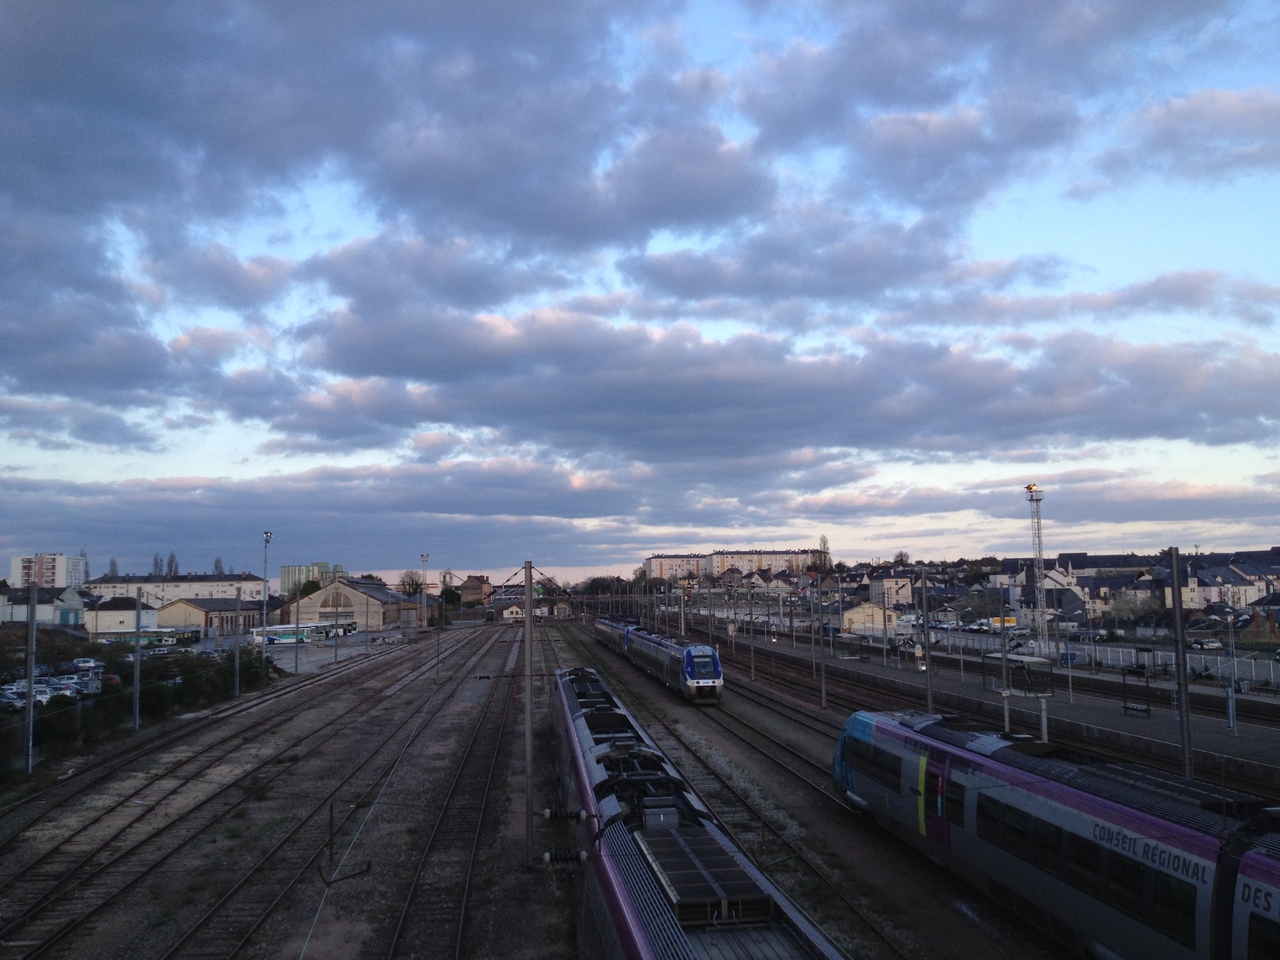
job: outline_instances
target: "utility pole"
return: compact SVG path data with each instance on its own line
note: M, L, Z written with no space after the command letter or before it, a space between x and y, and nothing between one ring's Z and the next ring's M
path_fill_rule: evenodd
M242 586L236 586L236 610L234 652L233 696L238 698L240 694L240 637L244 623L242 619L241 610Z
M135 637L134 660L134 697L133 701L134 725L135 732L140 729L140 689L141 655L141 622L142 588L138 586L136 590L135 611Z
M427 587L426 568L429 557L429 553L421 553L420 558L422 566L422 583L419 592L419 630L423 629L426 624L425 604L427 593Z
M38 604L38 585L34 576L29 580L28 591L26 663L25 665L26 697L24 722L26 743L26 773L32 773L34 764L34 683L35 653L37 632L36 623Z
M525 577L525 617L524 630L525 652L525 688L524 693L525 721L525 738L524 753L526 777L525 848L525 863L532 863L533 808L533 792L534 788L532 754L533 727L532 723L533 673L532 645L534 621L534 604L532 572L532 561L526 561L524 565Z
M262 633L261 666L263 685L265 689L267 678L267 669L266 665L267 655L266 651L267 645L266 634L268 610L269 580L268 555L268 546L272 538L272 533L266 530L263 535L264 539L264 574L262 610ZM335 635L335 650L337 640Z
M1188 658L1184 636L1180 560L1178 548L1171 546L1168 550L1172 575L1172 609L1174 621L1175 677L1180 718L1179 728L1182 753L1183 776L1190 779L1194 773L1191 749L1191 716L1189 699Z

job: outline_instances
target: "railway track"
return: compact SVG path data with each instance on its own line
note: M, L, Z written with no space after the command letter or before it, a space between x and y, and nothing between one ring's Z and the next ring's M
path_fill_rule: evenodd
M805 889L816 881L847 913L857 918L856 931L843 930L847 942L873 940L895 957L915 958L909 944L869 913L857 899L849 895L839 877L797 839L798 826L718 757L715 749L685 724L672 722L665 711L650 706L650 692L638 693L636 684L652 685L612 657L598 650L594 640L580 632L575 639L579 654L607 677L615 692L624 696L629 706L727 828L737 844L803 905L814 901ZM806 771L801 773L740 732L752 725L738 719L723 724L716 715L721 707L696 708L701 715L767 756L808 789L818 791L833 806L840 805L816 778L823 774L830 780L829 768L822 770L809 758L785 746L786 755Z
M513 646L499 676L491 678L485 700L418 861L386 954L389 960L402 956L460 958L463 954L470 889L483 826L516 685L512 674L521 646Z
M337 711L310 704L309 695L327 691L350 670L331 671L311 683L298 682L278 691L256 713L249 704L235 705L219 718L250 720L250 726L215 735L212 743L189 747L174 734L151 746L159 771L132 768L149 756L135 749L129 766L111 765L116 779L126 786L89 826L69 833L12 872L0 887L0 917L4 918L0 957L80 956L80 946L123 900L147 895L139 889L174 869L176 857L200 858L193 850L243 828L252 819L255 803L319 760L332 740L366 724L371 733L363 758L338 777L338 783L311 804L237 880L219 880L228 889L210 909L193 911L198 918L163 952L148 950L149 955L233 956L281 898L309 868L333 834L327 807L344 789L355 795L338 822L339 830L387 776L390 768L375 758L397 750L414 722L421 731L429 704L444 702L444 690L461 686L466 661L459 660L438 692L434 687L403 716L394 717L387 707L391 693L415 682L425 686L437 667L433 657L406 670L413 647L392 649L375 662L375 674ZM49 834L56 826L35 814L18 819ZM79 790L101 787L110 773L82 779ZM465 647L468 637L459 636L442 655L446 657ZM217 728L209 717L196 733ZM24 830L7 838L16 847Z
M766 690L772 690L801 704L811 704L816 712L820 700L819 681L813 678L808 664L788 657L756 656L756 681L748 681L750 670L747 656L741 652L727 655L722 650L722 661L733 673L733 688L739 692L755 690L758 697ZM826 699L829 708L842 718L857 710L925 710L926 698L923 688L916 694L881 687L876 676L840 675L830 672L826 675ZM1100 743L1097 739L1075 736L1065 731L1055 731L1052 739L1059 745L1116 761L1150 766L1176 774L1182 770L1178 763L1153 755L1151 751ZM1223 787L1254 794L1273 802L1280 802L1280 791L1271 785L1202 766L1197 771L1198 779ZM1019 722L1015 716L1013 727L1039 737L1039 726ZM934 712L956 711L935 703ZM995 727L1000 721L987 715L985 719Z

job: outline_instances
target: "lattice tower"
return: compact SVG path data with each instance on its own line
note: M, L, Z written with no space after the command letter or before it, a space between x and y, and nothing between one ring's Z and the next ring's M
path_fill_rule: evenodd
M1032 507L1032 523L1035 600L1034 620L1036 631L1037 649L1042 651L1047 640L1047 614L1044 583L1044 570L1041 516L1041 503L1045 493L1033 483L1026 486L1027 498Z

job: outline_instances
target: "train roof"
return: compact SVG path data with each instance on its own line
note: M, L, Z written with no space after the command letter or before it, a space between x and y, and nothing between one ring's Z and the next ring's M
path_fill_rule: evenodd
M631 896L646 933L661 956L689 960L752 960L766 956L775 960L839 960L845 956L739 849L649 736L592 669L580 667L556 671L582 759L604 777L591 783L604 820L595 837Z
M989 724L957 716L907 711L878 715L895 721L920 735L961 750L986 757L1040 778L1065 785L1123 806L1215 835L1240 829L1244 824L1260 816L1268 804L1255 795L1207 784L1137 764L1103 759L1040 741L1024 733L1006 733L992 729Z

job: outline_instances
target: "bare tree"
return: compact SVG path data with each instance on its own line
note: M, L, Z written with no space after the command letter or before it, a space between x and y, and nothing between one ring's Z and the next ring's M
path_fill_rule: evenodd
M164 571L163 559L158 551L153 557L151 574L155 576L162 576Z
M398 592L406 596L414 596L423 592L425 584L420 573L415 570L405 570L398 581L397 588Z
M115 577L119 577L119 571L117 559L114 556L109 559L108 576Z
M225 576L222 558L220 556L215 558L213 566L213 574L217 576Z
M903 566L910 563L910 556L908 552L904 550L900 550L893 556L893 564L896 566Z
M171 550L168 556L165 572L166 576L173 577L179 575L178 561L175 552Z

